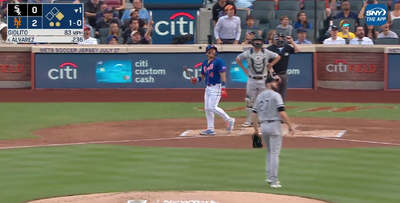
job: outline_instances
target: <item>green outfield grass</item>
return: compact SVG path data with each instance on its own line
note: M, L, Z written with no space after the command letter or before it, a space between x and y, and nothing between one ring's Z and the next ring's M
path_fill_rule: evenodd
M44 197L77 194L139 190L217 190L250 191L269 193L278 193L305 196L343 203L383 203L398 202L400 198L400 176L399 147L383 148L321 149L282 149L280 177L284 187L280 189L271 189L264 183L265 149L251 150L160 148L102 145L86 145L82 146L47 147L23 149L0 150L0 203L16 203ZM0 139L11 139L34 138L32 131L47 127L77 123L125 120L204 117L204 112L196 111L194 107L203 107L203 103L0 103L1 118ZM300 103L288 102L287 106L302 107L288 110L290 117L343 117L400 120L400 109L372 109L343 113L329 113L323 112L303 113L299 110L320 106L400 106L391 104ZM222 108L243 106L243 103L221 103ZM230 112L232 116L244 116L244 111Z

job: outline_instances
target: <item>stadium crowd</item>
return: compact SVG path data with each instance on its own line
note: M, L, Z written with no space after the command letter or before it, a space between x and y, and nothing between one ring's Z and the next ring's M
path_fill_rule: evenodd
M280 33L292 36L297 44L311 44L315 43L332 44L399 44L400 24L400 0L389 1L385 0L350 0L317 0L315 8L315 0L206 0L212 4L212 17L210 23L212 43L223 44L248 44L255 35L261 35L265 40L265 44L270 44L275 33ZM131 7L124 0L11 0L0 0L0 19L4 23L0 23L1 35L0 43L7 43L7 32L6 19L8 3L62 3L84 3L85 16L84 39L80 44L152 44L153 27L154 23L148 10L144 8L141 0L130 0ZM378 4L386 4L388 8L388 19L387 24L380 26L367 25L365 18L365 9L368 4Z

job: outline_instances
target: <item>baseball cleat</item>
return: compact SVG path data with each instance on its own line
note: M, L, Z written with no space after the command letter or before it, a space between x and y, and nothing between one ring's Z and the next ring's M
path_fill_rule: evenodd
M230 132L234 129L234 126L235 120L236 119L232 118L228 121L228 124L227 131Z
M273 182L269 179L266 179L266 181L269 185L270 184ZM278 180L275 182L278 184L280 184L280 181Z
M282 186L281 187L280 183L272 183L270 187L273 188L281 188Z
M201 134L199 135L215 135L216 134L214 130L210 130L208 129L199 133Z
M246 121L246 122L242 124L242 127L252 127L252 124L250 122Z

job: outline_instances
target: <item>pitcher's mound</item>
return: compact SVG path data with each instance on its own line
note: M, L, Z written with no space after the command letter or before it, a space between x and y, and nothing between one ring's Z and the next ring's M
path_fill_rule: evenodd
M316 129L309 126L292 124L292 125L295 130L295 135L292 137L340 137L344 135L346 131L345 130L329 129ZM224 129L215 129L216 134L211 136L240 136L251 135L254 131L253 127L235 127L233 131L229 133ZM205 135L200 135L200 132L204 131L204 129L196 129L192 130L187 130L183 132L180 132L180 137L194 137L203 136ZM289 136L288 131L287 125L283 124L281 125L282 131L282 135L285 136Z
M177 192L138 192L116 193L93 194L89 195L70 196L32 201L27 203L105 203L170 203L174 202L207 203L241 203L245 202L258 203L274 202L287 203L324 203L324 201L293 196L276 195L261 193L233 192L205 191L183 192L175 191Z

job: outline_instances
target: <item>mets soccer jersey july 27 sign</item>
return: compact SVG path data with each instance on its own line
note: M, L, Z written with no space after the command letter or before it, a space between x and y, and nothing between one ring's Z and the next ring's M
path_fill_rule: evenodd
M49 4L44 3L40 4L7 4L8 14L7 18L8 26L8 41L18 43L48 43L46 42L55 43L77 43L83 41L83 28L84 24L83 19L83 4Z

